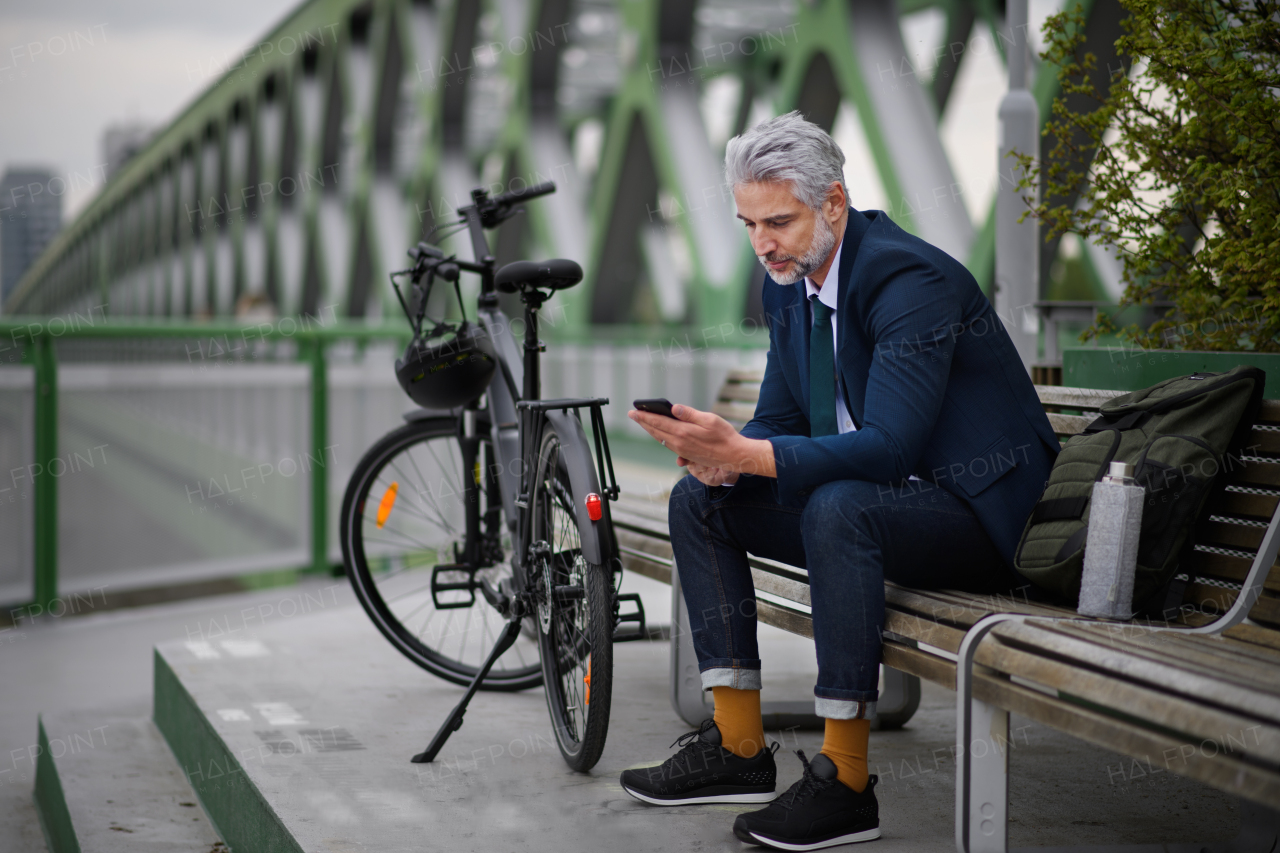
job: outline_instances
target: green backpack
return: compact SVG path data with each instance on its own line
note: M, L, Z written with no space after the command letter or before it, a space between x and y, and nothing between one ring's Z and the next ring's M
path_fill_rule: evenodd
M1243 464L1240 458L1261 405L1265 374L1259 368L1239 366L1224 374L1200 373L1166 380L1151 387L1114 398L1100 408L1100 415L1084 432L1069 439L1057 457L1045 489L1026 524L1015 557L1016 570L1039 587L1074 604L1079 596L1092 488L1113 460L1131 463L1136 482L1148 492L1143 509L1133 600L1135 611L1155 614L1180 602L1182 586L1171 584L1190 542L1191 527L1213 489L1223 483L1222 472Z

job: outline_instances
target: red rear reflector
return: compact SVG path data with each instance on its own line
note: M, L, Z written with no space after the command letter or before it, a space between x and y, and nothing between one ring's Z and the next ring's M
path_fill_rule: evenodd
M589 493L584 500L589 518L593 521L599 521L602 517L602 500L600 495L596 493Z

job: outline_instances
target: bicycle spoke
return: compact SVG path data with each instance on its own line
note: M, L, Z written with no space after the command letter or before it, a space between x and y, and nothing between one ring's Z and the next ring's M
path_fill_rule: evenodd
M455 468L461 468L462 462L460 458L456 461L456 466L452 464L446 465L440 460L433 447L426 447L427 451L431 454L441 472L441 479L442 485L446 479L450 479L450 485L454 487L454 494L463 494L464 490L456 480L452 480L451 475ZM429 481L421 472L416 459L410 454L409 459L423 484L429 486Z
M449 521L440 507L435 503L434 496L431 496L429 508L434 513L439 524L453 535L457 536L457 529ZM412 498L415 498L425 506L427 502L424 498L424 491L420 489L409 489L409 493L411 497L406 503L406 507L416 509ZM395 469L406 482L410 482L410 477L397 466L392 464ZM429 515L419 509L418 516L424 520L432 521ZM418 477L423 477L419 471ZM409 461L413 462L411 456Z

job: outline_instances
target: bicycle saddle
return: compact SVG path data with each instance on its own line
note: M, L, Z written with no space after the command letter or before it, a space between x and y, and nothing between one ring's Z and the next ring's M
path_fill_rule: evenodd
M495 283L498 290L505 293L515 293L527 288L544 288L555 290L568 288L580 282L583 277L583 271L579 264L572 260L564 259L553 259L539 262L519 261L505 265L495 274Z

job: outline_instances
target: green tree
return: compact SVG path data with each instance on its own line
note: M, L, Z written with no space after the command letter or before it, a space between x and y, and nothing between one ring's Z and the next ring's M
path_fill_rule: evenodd
M1083 95L1089 109L1072 112L1060 96L1044 131L1052 146L1042 163L1020 155L1027 176L1023 188L1044 184L1043 200L1030 210L1056 234L1074 232L1117 253L1123 262L1124 306L1169 300L1173 309L1149 327L1118 328L1103 314L1085 337L1113 331L1143 348L1280 351L1280 3L1275 0L1121 0L1129 15L1117 47L1128 66L1113 70L1105 96L1089 81L1097 57L1082 52L1084 16L1077 6L1055 15L1046 24L1047 48L1041 58L1058 67L1063 96ZM1079 168L1094 148L1097 152L1086 169ZM1070 207L1060 201L1079 196L1079 204Z

